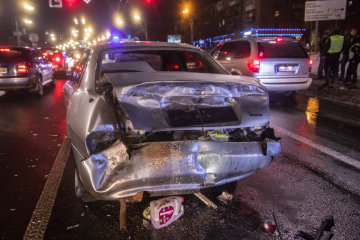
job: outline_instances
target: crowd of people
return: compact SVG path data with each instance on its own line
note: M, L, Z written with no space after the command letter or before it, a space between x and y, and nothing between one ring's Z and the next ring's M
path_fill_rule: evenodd
M333 88L337 79L343 82L344 86L350 89L357 89L357 69L360 59L360 39L357 33L357 28L352 28L349 35L342 36L339 29L334 29L331 34L329 31L324 31L320 41L320 59L318 71L318 79L323 79L325 74L326 83L320 87L320 89L329 88ZM340 77L338 76L339 68L340 64Z

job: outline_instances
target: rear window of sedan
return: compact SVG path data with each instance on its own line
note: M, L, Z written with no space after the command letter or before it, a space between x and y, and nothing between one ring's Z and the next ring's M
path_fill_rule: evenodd
M166 71L192 72L222 74L228 74L219 64L210 57L205 54L191 51L167 50L153 50L117 51L113 51L105 52L102 57L101 73L128 72L143 72Z
M30 58L30 52L28 49L14 48L0 48L0 60L3 61L23 60L26 60Z
M279 43L274 40L275 41L263 42L258 42L258 54L260 58L308 58L308 56L304 48L297 42L287 42L289 41L279 42Z

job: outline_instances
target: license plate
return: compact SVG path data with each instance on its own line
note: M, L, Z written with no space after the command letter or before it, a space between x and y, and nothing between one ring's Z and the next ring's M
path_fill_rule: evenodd
M295 66L291 66L291 65L289 66L278 66L277 71L280 72L295 72L296 68L295 70Z
M0 74L7 74L7 68L0 68Z

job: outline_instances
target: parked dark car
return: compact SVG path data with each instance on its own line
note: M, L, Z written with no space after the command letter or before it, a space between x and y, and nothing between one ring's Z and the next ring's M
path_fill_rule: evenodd
M41 97L43 94L43 86L46 84L51 83L55 85L55 80L53 77L54 70L52 64L41 56L40 52L28 47L0 47L0 91L5 91L21 89L26 89L37 92Z

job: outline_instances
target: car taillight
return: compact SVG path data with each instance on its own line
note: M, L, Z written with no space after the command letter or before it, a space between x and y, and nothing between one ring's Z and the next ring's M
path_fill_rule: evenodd
M10 52L10 49L8 48L2 48L1 47L0 52Z
M42 54L44 57L48 57L48 53L47 52L43 52Z
M80 65L76 65L75 68L76 70L81 72L82 71L82 67Z
M313 60L309 59L308 62L309 68L309 72L311 72L312 68Z
M62 61L61 60L60 57L55 57L55 61L58 62Z
M284 41L284 38L280 37L278 37L277 39L276 37L276 42L279 43Z
M17 67L17 72L19 73L23 73L23 74L28 72L28 69L26 65L24 64L18 64Z
M258 59L252 59L254 60L250 60L248 63L248 66L249 70L255 73L258 73L260 68L260 60Z

